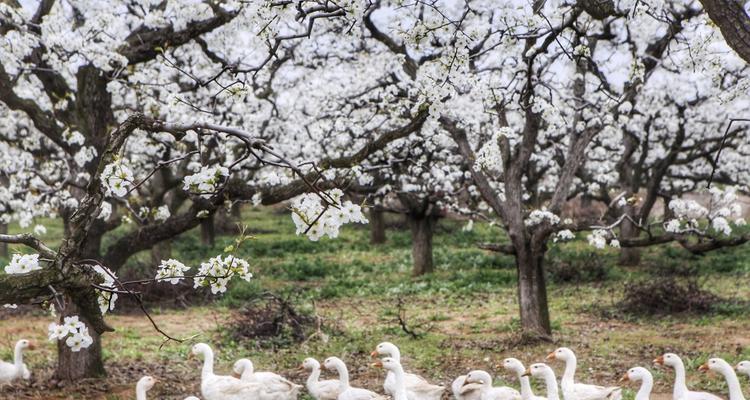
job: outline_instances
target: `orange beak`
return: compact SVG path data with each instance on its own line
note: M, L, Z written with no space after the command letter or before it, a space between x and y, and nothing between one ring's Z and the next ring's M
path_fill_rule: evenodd
M383 368L383 365L381 361L377 361L379 362L376 362L370 365L373 367L382 368Z
M550 353L546 356L547 361L548 360L552 360L556 359L556 357L555 352L552 352Z
M654 363L658 365L664 365L664 357L662 356L658 356L657 358L653 360L653 364Z
M623 374L623 375L619 380L619 382L623 382L630 381L630 379L628 374L627 372Z
M298 370L302 371L306 369L305 368L304 364L300 364L300 367L299 365Z
M523 375L522 373L522 377L527 377L531 375L531 371L530 368L527 368L524 373Z
M29 342L28 349L31 350L35 350L36 348L35 344L33 342Z
M235 372L233 372L232 371L231 376L237 379L241 379L241 375Z
M374 350L370 353L371 357L373 357L374 358L378 356L379 355L377 351L375 350Z
M709 371L709 367L707 362L699 366L698 370L702 372L706 372Z

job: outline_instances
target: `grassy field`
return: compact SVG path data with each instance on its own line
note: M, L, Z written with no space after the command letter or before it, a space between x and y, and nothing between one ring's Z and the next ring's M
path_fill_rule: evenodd
M379 341L390 340L401 347L407 369L447 385L458 375L473 369L485 369L497 377L495 382L517 386L516 378L495 366L505 357L514 356L526 363L539 362L558 345L573 348L579 356L578 380L614 385L625 370L638 364L654 371L657 393L671 393L672 372L651 367L651 360L666 351L678 352L687 363L689 384L727 396L723 379L699 374L695 368L709 356L721 356L732 362L750 358L750 308L750 246L719 251L703 257L694 257L677 248L666 246L646 250L640 267L623 268L616 265L617 250L594 251L581 239L552 247L547 259L550 270L584 271L566 283L556 274L550 277L549 294L555 342L529 345L519 343L514 264L512 258L476 249L475 243L503 240L499 229L478 223L471 232L463 232L459 221L441 221L434 245L437 271L428 277L410 277L410 240L407 229L390 229L386 245L370 246L366 227L347 227L339 239L315 243L294 235L294 227L288 214L265 209L246 209L242 219L255 239L244 244L239 253L251 263L256 278L252 283L237 282L217 301L183 309L152 307L154 317L164 330L180 337L198 336L189 343L166 343L142 315L133 312L107 317L117 332L104 336L105 356L110 378L61 388L48 381L54 365L55 344L46 341L46 327L52 319L40 313L6 314L0 317L0 359L9 360L13 342L22 336L38 341L39 349L28 354L27 362L36 375L31 382L0 390L0 398L67 399L132 399L134 383L143 373L157 376L161 381L150 393L152 398L181 399L198 391L199 363L186 357L193 341L208 341L217 352L217 371L228 372L235 358L252 357L258 370L277 370L301 384L305 377L296 369L303 358L336 355L347 361L356 384L382 392L383 372L369 367L369 353ZM702 287L725 299L709 312L650 317L627 314L618 307L627 283L650 281L667 274L696 275ZM272 340L254 340L238 336L236 331L248 328L241 315L267 291L289 301L297 311L320 321L320 331L303 341L294 341L288 333ZM201 246L197 230L172 242L172 256L191 266L222 251L234 237L221 235L213 248ZM142 252L131 259L127 267L131 272L149 265L151 255ZM54 245L62 229L52 220L44 239ZM399 324L399 315L419 337L408 336ZM636 387L628 386L624 396L632 398ZM561 373L561 363L552 364ZM306 333L317 332L314 325Z

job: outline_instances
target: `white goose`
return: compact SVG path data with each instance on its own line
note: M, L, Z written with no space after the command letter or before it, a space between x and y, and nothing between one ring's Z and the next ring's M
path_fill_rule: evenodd
M701 371L714 371L724 376L729 390L729 400L746 400L742 392L736 373L729 363L720 358L712 358L698 368Z
M721 397L705 392L689 391L686 385L686 377L684 365L680 357L673 353L665 353L665 354L656 358L653 362L658 365L664 365L674 368L675 372L675 377L673 393L673 400L722 400Z
M136 400L147 400L147 393L155 384L157 380L150 376L144 376L137 382L136 387Z
M236 400L257 399L267 400L272 398L263 388L262 384L254 382L245 382L230 376L222 376L214 374L213 366L214 360L214 354L210 347L204 343L198 343L192 347L192 355L203 356L204 360L201 375L201 393L205 400Z
M13 363L8 363L0 360L0 387L7 385L20 378L26 379L30 379L30 372L23 362L23 351L26 349L33 350L34 346L31 342L25 339L21 339L15 345Z
M247 382L253 382L262 384L267 392L275 395L280 400L292 400L296 399L302 386L296 384L277 374L270 372L255 372L253 364L251 360L242 358L234 363L233 368L233 376Z
M385 397L366 389L360 388L350 387L348 370L344 362L340 359L336 357L329 357L324 362L324 367L329 370L335 370L339 375L339 388L340 392L337 399L340 400L384 400Z
M300 368L311 372L306 382L307 389L313 398L317 400L336 400L340 392L340 384L339 380L319 380L321 374L320 363L313 358L306 358Z
M410 373L405 373L405 384L408 400L440 400L445 389L443 386L433 385L423 378L418 375ZM370 354L374 357L379 355L389 357L393 359L400 364L400 351L397 346L389 342L382 342L376 346L376 349ZM388 370L384 384L384 390L386 394L394 395L395 391L395 376L393 371Z
M635 400L650 400L650 396L653 386L653 377L649 370L642 367L634 367L629 370L622 376L621 381L642 381L641 385L635 397Z
M405 377L406 375L399 361L391 357L385 357L374 365L385 369L394 376L394 385L393 400L407 400L407 391L405 383Z
M478 384L481 386L480 393L480 400L521 400L521 394L516 390L507 386L497 387L492 387L492 377L488 372L480 370L470 371L466 378L463 385L466 386L473 384Z
M545 383L547 395L546 400L559 400L559 395L557 381L553 370L548 365L541 363L535 363L529 367L523 375L527 377L530 375L534 377L543 379Z
M565 362L565 368L561 383L562 392L564 400L620 400L622 395L622 391L620 387L607 387L589 384L577 383L574 381L574 377L577 365L577 360L573 351L569 348L561 347L548 355L546 359L551 360L557 359Z
M466 384L467 375L461 375L454 380L451 385L451 389L455 399L458 400L481 400L481 391L482 385L476 383Z
M520 383L521 391L520 391L522 400L545 400L545 397L535 396L531 388L528 375L526 375L526 369L521 361L515 358L506 358L503 362L503 367L507 370L516 374Z
M750 361L742 361L737 364L736 369L738 372L746 374L750 377Z

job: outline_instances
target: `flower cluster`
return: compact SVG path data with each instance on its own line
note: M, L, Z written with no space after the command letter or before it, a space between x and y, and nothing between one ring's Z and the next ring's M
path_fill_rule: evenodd
M307 193L295 199L292 205L292 219L296 226L296 234L306 233L310 240L316 241L325 236L336 238L341 227L347 223L360 223L365 224L369 222L362 212L361 207L347 200L342 202L343 192L337 188L321 195L330 203L326 208L318 194Z
M738 199L735 187L729 187L724 190L714 187L709 190L710 202L708 207L704 207L695 200L683 199L670 200L669 207L675 218L665 222L664 228L667 232L676 233L681 233L700 230L702 220L706 220L708 225L714 232L729 236L733 230L730 222L731 218L736 226L741 226L745 224L745 220L741 216L741 207L737 201Z
M569 229L565 229L560 231L559 231L555 234L553 238L553 242L564 241L572 240L575 239L575 234L571 231Z
M527 226L535 226L544 223L546 220L551 225L555 225L559 224L560 220L558 216L551 212L544 209L538 209L532 211L526 219L524 224Z
M228 282L234 277L238 276L246 281L250 281L253 276L249 269L249 265L247 261L238 258L232 255L228 255L223 258L219 255L210 259L206 262L201 264L198 272L194 279L194 288L205 287L210 287L212 294L223 293L226 291Z
M229 172L228 168L221 166L208 167L203 166L196 174L186 176L183 180L183 189L192 193L198 194L204 197L209 197L217 191L218 186L222 183L224 178L229 176Z
M48 328L48 337L50 341L60 340L64 339L67 346L74 352L78 352L82 349L87 348L93 343L93 340L89 333L88 327L83 322L79 320L78 316L64 317L63 324L51 323Z
M102 314L104 314L114 309L115 303L117 301L118 297L117 293L105 290L96 289L98 296L97 300ZM115 281L116 275L112 271L105 267L100 265L95 265L91 268L103 278L103 282L99 286L110 289L116 289Z
M166 281L174 285L180 282L184 277L184 272L191 269L179 261L174 259L167 260L162 260L158 268L155 278L158 281Z
M602 249L606 247L609 235L608 231L601 229L596 229L587 237L588 243L598 249ZM619 241L615 238L608 241L611 247L617 248L621 247Z
M13 254L11 261L5 268L5 272L8 274L22 274L41 269L41 267L39 264L39 254Z
M126 195L132 186L134 179L133 173L129 168L118 161L105 165L101 177L101 183L106 192L106 194L111 196L122 197Z

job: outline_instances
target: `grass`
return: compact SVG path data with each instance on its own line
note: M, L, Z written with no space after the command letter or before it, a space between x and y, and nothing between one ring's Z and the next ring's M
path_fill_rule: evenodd
M367 367L369 351L379 342L387 339L400 345L407 368L444 384L470 369L486 369L498 377L497 382L516 386L515 379L494 366L510 355L527 363L538 362L556 346L567 345L579 353L578 379L612 385L627 368L640 364L654 371L657 393L670 392L672 373L651 368L650 360L667 350L686 355L691 385L726 394L723 380L696 374L695 368L709 356L722 356L731 362L750 357L750 339L746 334L750 319L744 302L750 301L750 246L716 251L699 258L671 245L645 249L641 267L617 267L617 250L592 251L581 234L574 242L553 245L547 257L548 265L565 263L584 270L595 264L606 273L568 283L549 281L549 297L555 342L524 346L518 343L519 320L515 292L516 276L513 258L476 249L475 243L504 241L504 235L496 228L477 223L471 232L464 232L460 221L441 220L434 242L435 274L416 278L410 276L410 237L407 229L389 229L387 244L371 246L366 226L347 226L339 239L314 243L295 235L290 216L267 209L244 209L243 222L255 236L238 251L250 262L256 279L249 283L234 282L227 293L212 304L181 310L153 308L156 321L169 333L212 343L218 352L218 370L225 372L238 357L251 357L259 370L279 370L299 383L305 379L295 368L304 357L338 355L350 364L355 382L379 391L383 373ZM110 373L107 395L82 394L80 398L132 398L133 381L144 373L176 378L162 383L153 391L156 398L184 398L189 391L195 394L198 364L186 360L189 344L166 343L140 314L108 316L117 332L104 335L104 354ZM710 314L643 317L601 313L620 301L624 283L684 270L697 275L706 289L735 301ZM306 342L271 350L257 341L235 339L231 326L238 310L266 290L294 299L296 307L320 317L329 328ZM28 364L42 375L49 373L55 349L44 337L50 318L43 315L26 315L0 320L0 359L8 359L13 340L24 335L44 344L28 356ZM219 253L234 240L232 236L219 236L214 247L202 246L197 229L172 241L172 256L191 266ZM424 336L417 340L404 333L397 322L399 297L402 301L407 323ZM44 221L49 230L43 238L54 246L63 231L58 221ZM132 257L126 268L133 272L150 264L150 255L144 251ZM76 398L78 391L68 387L35 398ZM637 387L627 387L624 398L631 399ZM14 392L31 395L33 387ZM21 231L17 226L10 226L11 233Z

